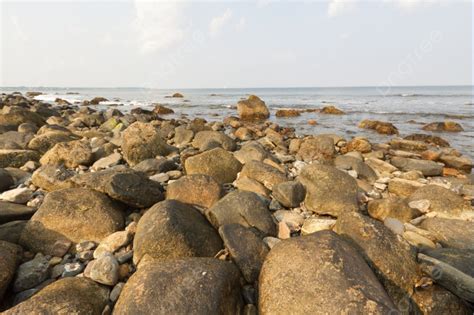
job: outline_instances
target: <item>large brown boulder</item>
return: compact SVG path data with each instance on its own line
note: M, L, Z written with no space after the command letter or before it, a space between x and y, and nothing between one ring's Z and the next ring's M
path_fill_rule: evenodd
M474 222L471 222L462 220L439 218L426 218L420 225L421 228L430 231L434 235L439 243L444 247L450 247L465 250L474 250Z
M94 172L86 173L77 175L70 179L75 186L89 188L106 194L113 199L117 200L135 208L147 208L164 199L161 185L158 182L150 180L144 173L125 168L117 168Z
M338 217L334 230L340 235L344 237L354 244L358 248L360 253L371 267L384 286L392 300L398 305L408 305L412 302L408 298L413 294L415 286L421 278L421 273L418 268L416 261L416 253L410 245L403 240L399 238L381 222L355 212L350 213L345 213Z
M255 180L264 185L267 189L272 189L274 185L287 181L286 175L276 168L268 164L258 161L248 161L243 167L241 172L239 176L243 177L247 177Z
M335 153L336 153L334 145L335 146L333 138L326 136L322 135L320 136L308 137L304 139L300 146L296 156L305 162L309 162L317 160L323 163L328 163L333 160Z
M232 182L236 179L238 172L242 169L242 164L229 152L221 148L214 148L216 149L209 150L194 156L187 158L184 165L185 170L188 175L197 174L202 174L211 176L219 183L223 184Z
M470 210L471 208L468 202L463 199L463 198L452 191L443 187L436 185L427 185L417 189L416 191L409 196L408 201L409 202L421 200L428 200L430 203L429 212L437 212L455 216L461 214L462 212Z
M405 199L398 197L387 197L389 198L377 199L369 201L368 206L368 212L370 216L378 220L383 222L387 218L394 218L399 220L402 222L408 222L416 217L422 214L417 210L409 207L408 203Z
M15 244L0 240L0 304L3 299L3 296L12 280L21 257L21 247Z
M460 124L453 121L447 121L443 122L436 122L430 123L424 126L422 129L428 131L438 131L457 132L464 131L463 127Z
M237 103L237 108L239 115L242 120L262 120L267 119L270 115L269 111L264 101L263 101L258 97L254 95L250 95L247 100L242 100Z
M370 268L356 250L344 240L332 231L321 231L312 234L281 241L272 248L263 265L259 281L259 313L263 315L270 314L318 314L322 313L335 314L387 314L398 311Z
M200 131L194 136L194 140L192 142L192 146L199 149L199 150L204 151L210 148L221 147L228 151L235 151L236 147L235 141L228 136L221 132L217 131Z
M133 259L136 264L146 255L159 260L173 259L187 257L212 257L223 248L221 240L216 230L211 226L203 215L195 208L175 200L167 200L156 204L143 215L138 224L136 234L134 240L134 255Z
M377 133L391 135L400 133L398 131L398 130L392 123L379 121L375 120L363 120L363 121L359 123L359 128L375 130Z
M53 147L56 144L62 142L67 142L76 140L80 137L74 135L71 133L60 132L56 132L52 131L53 132L49 132L39 135L35 136L28 144L28 149L35 150L43 154Z
M20 244L34 252L41 252L49 255L52 251L54 243L59 240L67 240L77 243L86 240L94 241L98 243L104 238L110 234L123 228L124 224L124 219L120 207L111 201L108 197L101 193L89 189L79 188L69 188L55 191L47 194L41 206L33 216L24 229L20 238Z
M135 122L124 131L122 137L122 143L121 147L123 152L124 159L132 166L144 160L157 157L155 156L165 156L173 151L173 147L169 146L155 127L149 123Z
M327 214L336 217L342 213L354 211L358 211L358 201L357 197L358 187L357 182L348 174L331 166L315 164L311 164L304 167L300 173L299 180L305 187L306 191L305 206L310 210L319 214Z
M15 108L15 110L11 110L7 113L1 114L0 117L0 125L9 126L14 127L16 130L18 126L24 123L30 123L40 127L45 124L44 118L35 112L24 109Z
M177 180L168 184L166 195L166 199L171 199L205 208L209 208L213 205L223 196L224 192L222 185L221 185L211 177L206 175L196 174L194 175L190 175L184 176Z
M239 191L237 190L230 193L221 199L212 207L206 211L206 215L214 227L218 228L223 225L237 223L247 227L253 227L265 235L276 235L276 228L271 215L264 201L255 193L247 191Z
M41 157L40 162L43 165L49 164L54 165L59 165L63 164L69 168L74 168L80 165L90 166L93 162L93 155L92 150L90 146L87 142L80 140L74 140L76 141L63 142L57 143L50 149Z
M2 314L8 315L19 314L75 314L80 315L101 314L108 301L109 291L106 287L102 286L91 280L81 277L67 277L52 283L47 286L30 298L6 311Z
M323 107L320 111L320 113L325 114L341 115L345 113L341 110L332 105L331 105Z
M120 315L135 314L241 314L243 306L240 294L239 273L236 267L231 263L212 258L187 258L187 259L164 262L160 261L151 261L139 266L138 270L126 283L114 308L114 314Z

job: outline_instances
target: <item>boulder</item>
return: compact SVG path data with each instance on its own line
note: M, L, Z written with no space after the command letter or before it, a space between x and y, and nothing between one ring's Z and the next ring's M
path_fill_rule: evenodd
M0 133L0 149L26 149L27 147L28 142L34 137L34 134L30 133L25 133L14 131L9 131L4 133Z
M372 271L356 250L348 243L332 231L320 231L310 235L293 238L279 242L272 248L263 265L259 281L259 313L263 315L270 314L317 314L321 313L336 314L358 313L363 314L386 314L397 311L394 305Z
M430 206L429 211L434 212L442 213L455 216L460 215L462 212L470 210L470 206L468 202L463 199L463 198L452 191L443 187L436 185L427 185L417 189L417 190L408 197L408 202L411 202L421 200L427 200L430 202Z
M451 121L447 121L443 122L436 122L430 123L424 126L423 127L422 129L426 131L440 131L455 132L459 132L464 131L463 127L458 123Z
M89 188L105 194L114 199L136 208L147 208L164 199L161 186L158 182L150 180L144 173L125 168L111 168L111 169L95 172L79 174L70 179L75 186Z
M304 139L300 146L296 156L302 160L306 162L310 162L316 160L320 161L322 163L329 163L333 159L336 152L335 147L334 140L328 136L321 135L319 136L309 137Z
M241 314L243 307L242 299L240 294L239 273L236 267L231 263L211 258L187 258L189 259L175 260L166 262L158 261L152 261L140 266L126 283L114 308L114 314L120 315L131 314Z
M175 93L170 97L175 98L184 98L183 94L182 94L178 92Z
M178 167L174 161L167 159L163 157L148 159L142 161L134 166L133 165L133 170L145 173L150 176L156 174L170 171L175 169Z
M18 304L4 312L5 315L22 314L97 314L101 314L104 308L107 304L109 294L108 289L98 284L91 280L81 277L67 277L59 280L48 285L30 298Z
M371 200L368 204L368 212L371 217L378 220L383 222L387 218L394 218L399 220L402 222L408 222L422 214L419 210L413 209L409 207L408 203L405 199L398 197L390 197L388 198Z
M56 144L41 157L40 162L43 165L49 164L54 165L59 165L63 164L69 168L74 168L80 165L90 166L93 162L93 155L92 150L90 146L87 142L80 140L74 140L76 141L62 142Z
M397 138L390 140L390 147L393 149L403 150L412 151L424 151L428 149L428 147L426 143L420 141L408 140Z
M295 117L300 116L300 112L302 111L295 109L280 109L276 111L276 117Z
M470 173L472 168L473 168L473 164L471 159L465 156L460 156L460 157L452 155L447 155L443 154L440 158L440 161L444 163L447 167L449 167L464 171L465 172Z
M185 160L184 167L188 175L199 174L207 175L213 177L217 182L221 184L233 182L236 178L242 167L242 164L229 152L221 148L214 148L216 149L209 150L194 156L190 157Z
M296 181L289 181L283 182L278 184L273 187L273 196L279 203L288 208L298 207L305 197L306 192L304 186L300 183Z
M60 132L48 132L43 134L35 136L28 144L28 149L34 150L39 152L43 154L53 147L56 144L62 142L67 142L75 140L80 138L70 133Z
M425 186L425 185L417 181L412 180L408 180L400 178L394 178L388 182L388 191L393 194L402 197L408 197L418 189L421 187Z
M271 155L260 143L255 141L251 141L242 146L241 149L235 152L234 155L242 164L244 164L250 161L256 160L257 161L262 161L266 159L272 159Z
M430 231L435 236L437 241L444 247L448 247L457 248L463 250L474 250L474 229L474 222L472 222L461 220L438 218L427 218L420 223L420 228Z
M155 259L163 260L190 257L212 257L222 249L222 242L216 230L209 224L204 216L195 208L175 200L166 200L155 205L146 212L139 221L133 245L134 251L133 259L136 264L145 256L149 256Z
M341 156L337 156L334 160L334 166L339 169L344 170L354 170L358 174L358 178L363 179L372 184L376 181L378 177L374 170L368 165L362 161L352 156L346 155Z
M69 180L76 174L73 170L68 169L62 165L43 165L34 172L32 176L32 183L36 186L41 188L47 191L51 191L68 188L72 188L72 184Z
M276 168L268 164L259 161L250 161L245 164L244 165L241 172L240 171L240 176L247 177L255 180L262 184L267 188L271 190L273 186L283 182L287 181L286 175Z
M22 220L29 220L36 210L36 209L23 205L8 202L0 201L0 224L6 223L11 221Z
M413 294L415 286L421 278L421 273L418 268L416 261L416 253L410 245L395 234L381 222L355 212L350 213L345 213L338 217L334 230L340 235L347 239L354 244L385 287L389 295L397 305L404 305L411 304L409 297Z
M188 127L183 125L175 128L175 132L174 141L175 145L185 145L189 143L193 140L194 134L193 130L186 128Z
M30 189L26 187L18 187L13 189L5 191L4 192L0 194L0 200L19 204L26 204L33 196L33 191Z
M474 266L474 250L470 250L453 248L444 248L428 249L426 248L422 250L422 253L426 255L434 258L445 263L474 278L474 269L471 267Z
M0 193L4 191L9 189L10 187L14 185L14 180L10 173L4 169L0 168Z
M7 289L14 276L16 269L21 257L22 250L20 246L1 240L0 241L0 303L3 299L3 296Z
M258 97L254 95L250 95L247 100L240 100L237 104L237 108L240 119L245 120L264 120L269 118L270 114L268 109L264 102Z
M255 193L246 191L233 191L222 198L209 209L206 212L206 216L215 228L228 224L237 223L245 227L251 227L255 228L263 234L272 236L276 235L276 228L271 215L264 201Z
M363 153L367 153L372 151L372 146L370 142L365 138L361 137L354 137L351 141L350 140L345 148L347 152L356 151Z
M88 102L92 105L97 105L101 102L106 102L109 100L103 97L95 97Z
M120 207L112 202L108 197L101 193L89 189L79 188L70 188L54 191L47 194L41 206L26 225L19 240L20 244L34 252L41 252L45 254L50 254L56 241L61 240L71 241L77 243L87 239L98 243L105 237L114 232L123 228L124 224L124 219Z
M159 104L156 104L153 110L156 114L161 115L173 114L175 112L172 109Z
M206 175L194 174L196 175L187 175L169 184L166 193L166 199L173 199L185 203L198 206L204 208L208 208L215 204L223 195L224 193L223 187L211 177Z
M0 225L0 239L1 241L5 241L11 243L18 244L20 237L21 234L28 221L24 220L20 220L16 221L13 221Z
M260 195L265 197L266 198L270 198L270 190L268 189L262 184L254 179L249 178L244 176L241 176L233 183L236 188L240 190L253 192Z
M298 178L306 189L305 206L310 210L319 214L327 214L336 217L342 213L354 211L358 211L358 201L357 197L358 187L357 182L350 175L331 166L311 164L303 168Z
M473 315L468 305L455 295L441 286L435 284L430 286L417 288L415 293L412 297L416 304L418 309L418 313L425 314L441 315L446 314Z
M389 135L398 134L398 130L392 123L379 121L375 120L364 120L359 124L359 128L376 130L374 131L378 132L376 133Z
M321 109L320 112L320 113L324 114L328 114L339 115L346 114L341 110L332 105L328 106L326 106Z
M125 130L122 135L122 142L121 146L124 158L130 166L133 166L144 160L157 157L155 156L165 156L173 151L173 147L169 146L155 127L149 123L135 122L126 129Z
M236 149L236 145L233 139L232 139L223 133L218 131L200 131L194 136L194 140L192 142L192 146L202 151L204 151L210 148L221 147L228 151L233 151Z
M33 259L26 262L20 265L17 269L15 278L13 284L13 292L19 292L34 288L40 284L48 278L49 274L49 263L48 259L44 256L39 253Z
M414 170L422 172L424 176L437 176L442 175L443 170L443 166L433 161L425 160L420 160L409 158L395 156L391 158L391 164L405 172Z
M44 118L37 113L30 111L26 109L15 108L14 110L10 110L7 114L4 109L4 114L0 114L0 125L10 126L16 129L20 125L24 123L30 123L40 127L45 124Z
M411 134L403 138L406 140L419 141L424 142L428 144L434 145L442 147L448 147L450 146L449 142L442 138L438 136L431 135L425 134Z
M259 276L261 267L269 250L263 241L250 229L238 224L227 224L229 225L224 225L219 228L219 233L223 241L233 260L239 268L246 281L250 283L257 281Z
M109 168L117 165L121 162L122 158L121 154L117 152L110 154L99 159L95 161L91 168L94 170L100 170Z
M0 168L13 167L19 167L23 166L26 162L31 161L38 161L40 157L37 151L28 150L6 149L0 149Z

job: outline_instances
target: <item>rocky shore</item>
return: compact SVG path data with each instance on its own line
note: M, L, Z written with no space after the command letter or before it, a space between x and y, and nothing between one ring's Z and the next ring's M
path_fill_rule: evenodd
M202 119L165 119L173 110L160 105L153 110L136 108L126 113L115 108L97 110L100 97L78 106L58 101L53 105L32 99L35 94L0 94L0 310L5 314L364 314L472 314L474 299L474 177L471 173L472 161L442 139L442 132L459 132L463 127L451 122L434 122L424 127L424 131L436 131L440 136L424 132L389 139L386 143L374 143L363 137L344 138L336 134L296 135L294 129L266 121L269 116L294 117L301 113L293 109L272 112L258 96L238 101L236 114L219 122L207 122ZM381 134L398 135L398 128L388 122L362 121L359 126ZM344 115L344 111L328 106L314 111L322 115Z

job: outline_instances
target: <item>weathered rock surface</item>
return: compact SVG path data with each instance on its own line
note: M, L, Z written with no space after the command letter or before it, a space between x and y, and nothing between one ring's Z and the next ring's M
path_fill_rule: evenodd
M474 278L474 269L471 267L474 266L474 250L465 249L449 248L438 248L434 249L423 249L421 252L429 256L446 263L466 274Z
M401 178L393 178L388 184L388 191L391 193L401 197L408 197L421 187L425 186L425 185L417 181L403 179Z
M166 158L161 157L159 158L147 159L142 161L134 166L133 165L133 170L145 173L148 175L152 175L169 171L176 169L176 164L171 160L166 159Z
M0 168L13 167L20 167L29 161L38 161L40 157L38 152L31 150L9 149L0 149Z
M47 191L51 191L68 188L72 188L72 183L68 180L76 174L74 171L68 169L62 165L59 166L55 165L43 165L34 172L32 176L32 183L36 186L41 188Z
M427 218L420 223L420 227L433 233L439 243L445 247L450 247L465 250L473 250L474 248L474 227L474 222L472 222L461 220L438 218Z
M108 300L108 290L91 280L80 277L67 277L59 280L48 285L33 296L25 301L11 308L4 312L5 315L22 314L76 314L80 315L93 314L101 314Z
M287 181L286 175L276 168L268 164L258 161L248 161L243 167L240 176L250 178L255 180L262 184L267 188L271 190L273 186L283 182Z
M356 181L350 175L331 166L311 164L303 168L298 179L305 187L306 191L305 204L308 209L319 214L327 214L336 217L344 212L358 211L358 204L357 195L358 187Z
M276 236L276 228L269 211L266 205L258 195L254 193L246 191L233 191L221 199L212 207L206 211L206 215L214 227L218 228L224 225L236 223L240 224L245 227L251 227L255 228L265 235Z
M284 206L289 208L298 207L305 197L306 192L304 186L300 183L296 181L290 181L284 182L278 184L273 187L273 196L278 202Z
M470 210L470 205L463 198L452 191L443 187L436 185L427 185L417 189L414 193L409 196L408 202L411 202L421 200L428 200L430 203L429 212L437 212L455 216L461 214L463 211Z
M17 221L13 221L0 225L0 240L5 241L16 244L18 244L19 239L22 232L28 221L24 220L19 220Z
M437 176L442 174L443 170L443 166L433 161L425 160L418 160L409 158L399 157L392 157L391 164L395 166L405 172L414 170L422 172L424 176Z
M238 224L230 224L219 227L219 233L224 242L225 247L229 250L230 255L241 271L247 282L252 283L258 280L258 275L259 277L261 267L269 250L262 240L250 229Z
M133 259L136 264L146 255L161 260L173 259L187 257L213 257L222 247L222 242L216 230L209 224L204 216L195 208L175 200L167 200L157 204L148 210L139 221L136 234L134 240L134 255Z
M345 155L343 156L339 156L334 159L334 166L339 169L344 170L353 170L357 173L359 178L363 179L372 184L376 181L378 177L374 170L368 165L362 161L352 156Z
M400 133L398 131L398 130L392 123L379 121L375 120L363 120L363 121L359 123L359 128L375 130L377 133L391 135Z
M41 157L40 162L43 165L49 164L54 165L58 165L63 164L69 168L74 168L80 165L88 166L92 164L93 160L93 156L91 148L89 144L81 140L74 140L76 141L62 142L56 144Z
M41 254L37 254L34 259L31 260L24 263L19 266L13 283L13 292L20 292L25 290L30 289L38 285L47 279L49 275L49 268L48 259Z
M436 122L430 123L424 126L422 129L428 131L438 131L457 132L464 131L463 127L458 123L451 121L447 121L443 122Z
M326 106L321 109L320 112L321 113L326 114L341 115L345 113L341 110L332 105L328 106Z
M9 189L10 187L14 185L14 181L13 177L9 174L9 172L1 168L0 169L0 193L4 191Z
M234 154L235 158L243 164L253 160L259 161L263 161L266 159L272 159L271 155L260 143L255 141L251 141L242 146L240 150L236 151Z
M27 248L35 252L41 252L45 254L50 254L56 241L61 240L69 240L76 243L86 240L94 241L98 243L108 235L123 228L124 222L123 215L119 206L115 204L106 196L98 192L92 190L80 188L70 188L52 192L46 195L44 202L28 223L23 231L20 239L20 243Z
M459 156L450 155L446 155L442 154L440 158L440 161L444 163L447 167L451 167L457 169L470 173L473 167L473 163L472 160L465 156L457 157Z
M378 199L369 201L368 206L368 212L371 217L383 222L387 218L394 218L399 220L403 222L408 222L416 217L421 215L420 211L411 208L406 200L398 197L388 197L390 198Z
M194 147L202 151L204 151L210 148L221 147L228 151L233 151L236 149L236 145L233 139L222 133L217 131L200 131L195 135L192 143L193 147Z
M418 288L412 298L415 302L420 313L438 315L449 314L470 315L472 312L467 304L460 299L455 295L441 286L435 284L425 288Z
M166 199L171 199L205 208L209 208L213 205L223 196L224 192L222 186L210 176L204 175L197 174L193 175L187 175L169 184L166 193Z
M16 269L18 263L19 263L21 251L21 247L15 244L0 240L0 301L3 301L3 296L7 289L14 276Z
M185 170L188 175L197 174L202 174L211 176L219 183L223 184L233 182L236 178L238 172L242 169L242 164L229 152L221 148L216 148L188 158L185 160Z
M43 154L53 147L56 144L62 142L67 142L79 139L78 137L70 133L60 132L47 132L43 134L38 135L31 140L28 144L28 148L39 152Z
M242 120L262 120L267 119L270 115L269 111L264 101L263 101L258 97L254 95L250 95L247 100L242 100L237 103L237 108L239 116Z
M26 206L18 204L8 202L0 201L0 224L6 223L11 221L22 220L27 220L35 213L36 209Z
M355 313L386 314L396 310L396 308L371 270L356 250L340 237L331 231L321 231L309 235L282 241L275 245L265 260L260 276L259 287L259 314L316 314L323 313L338 314Z

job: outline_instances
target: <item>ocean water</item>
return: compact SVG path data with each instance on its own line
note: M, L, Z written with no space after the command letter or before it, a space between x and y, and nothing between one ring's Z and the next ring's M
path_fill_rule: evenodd
M173 109L176 113L167 117L201 117L210 121L221 120L226 116L237 115L236 104L239 99L245 98L250 94L255 94L265 101L272 114L270 119L283 126L294 127L299 134L335 133L349 139L353 136L367 136L372 142L387 142L391 136L379 135L374 131L357 128L360 121L367 119L381 120L393 123L399 130L402 137L412 133L431 133L422 130L423 125L432 122L450 120L460 123L466 131L457 133L435 132L433 134L440 136L450 142L451 146L474 158L474 86L438 86L436 87L397 87L387 88L367 87L321 88L266 88L224 89L187 89L175 90L131 88L0 88L0 92L14 92L39 91L45 93L36 98L48 102L52 102L59 97L75 103L98 96L106 97L110 102L101 103L98 107L103 108L114 106L123 111L127 111L136 107L153 108L153 104L159 103ZM317 113L303 113L300 117L277 118L274 114L278 108L294 108L303 109L320 108L327 105L333 105L345 111L347 115L325 115ZM184 95L182 99L166 97L178 91ZM317 125L312 126L307 123L309 119L317 120Z

